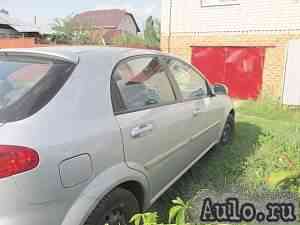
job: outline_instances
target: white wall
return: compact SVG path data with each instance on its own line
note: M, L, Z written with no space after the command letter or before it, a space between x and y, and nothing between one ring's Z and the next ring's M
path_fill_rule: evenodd
M172 32L179 33L185 33L198 32L199 34L236 32L247 31L249 32L264 31L280 32L282 30L296 30L300 31L300 0L235 0L235 3L239 1L240 5L224 6L201 7L201 0L173 0ZM162 0L162 16L161 20L162 24L162 33L166 35L169 31L169 8L170 0ZM208 3L224 2L224 0L202 0Z
M294 41L289 41L289 43L287 55L287 61L285 70L284 83L283 103L289 105L300 105L300 93L299 89L300 79L299 67L300 49L300 40L292 40Z

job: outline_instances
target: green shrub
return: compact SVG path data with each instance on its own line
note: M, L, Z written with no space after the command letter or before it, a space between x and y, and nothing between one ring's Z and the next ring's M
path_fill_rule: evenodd
M190 209L190 203L188 202L184 202L181 198L177 197L176 200L172 200L173 206L169 211L169 224L170 224L174 221L176 225L183 225L187 224L186 219L187 210ZM131 219L130 222L134 224L135 225L141 225L139 224L146 225L157 225L158 223L158 215L156 212L152 213L147 212L149 213L138 214L134 215Z
M134 35L128 34L124 34L122 35L117 37L113 39L112 44L116 46L123 47L132 47L141 48L145 47L144 39L142 37Z

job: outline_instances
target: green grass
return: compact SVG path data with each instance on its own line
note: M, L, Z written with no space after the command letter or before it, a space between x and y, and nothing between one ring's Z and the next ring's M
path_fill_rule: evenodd
M221 190L227 184L245 184L253 191L266 186L266 181L272 172L284 169L296 169L300 170L300 111L290 109L282 106L273 101L267 100L268 101L250 102L244 102L237 110L237 118L235 138L232 144L224 147L217 147L213 149L203 158L191 168L189 172L185 175L161 197L151 210L157 210L164 220L171 201L179 196L186 200L193 198L200 189Z
M295 122L300 123L300 108L295 108L293 109L286 106L284 106L277 101L270 98L266 98L258 101L257 102L253 101L249 101L243 102L241 106L238 110L241 114L254 116L263 118L264 119L274 120L282 122L284 121L289 122Z

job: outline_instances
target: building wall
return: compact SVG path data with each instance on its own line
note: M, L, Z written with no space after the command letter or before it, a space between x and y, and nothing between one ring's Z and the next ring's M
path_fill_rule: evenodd
M175 54L190 62L191 58L191 46L259 46L266 47L266 53L263 77L263 94L271 95L280 98L282 97L286 54L288 42L289 40L300 39L300 1L296 0L234 0L240 5L201 7L201 0L173 0L172 11L172 27L169 26L170 16L169 0L164 0L162 3L162 36L161 47L162 51L167 52L169 47L171 53ZM169 40L169 31L171 31L171 36Z
M226 33L230 32L251 31L296 30L300 30L300 0L244 0L226 0L226 2L239 3L239 5L213 6L209 7L203 7L201 2L225 2L224 0L172 0L172 32L188 33L192 32L201 33L218 33L222 32ZM162 33L168 33L169 27L170 0L162 0Z

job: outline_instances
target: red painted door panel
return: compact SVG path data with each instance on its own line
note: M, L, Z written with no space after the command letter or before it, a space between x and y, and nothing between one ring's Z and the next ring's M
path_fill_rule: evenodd
M213 48L194 47L192 53L192 62L208 79L213 84L218 83L222 83L227 85L229 89L229 93L231 97L242 99L256 99L260 93L262 85L262 77L265 52L265 48L231 47L211 47Z
M207 47L193 47L192 50L192 64L202 72L209 80L212 84L217 83L224 83L226 78L224 73L225 69L225 52L223 48Z

